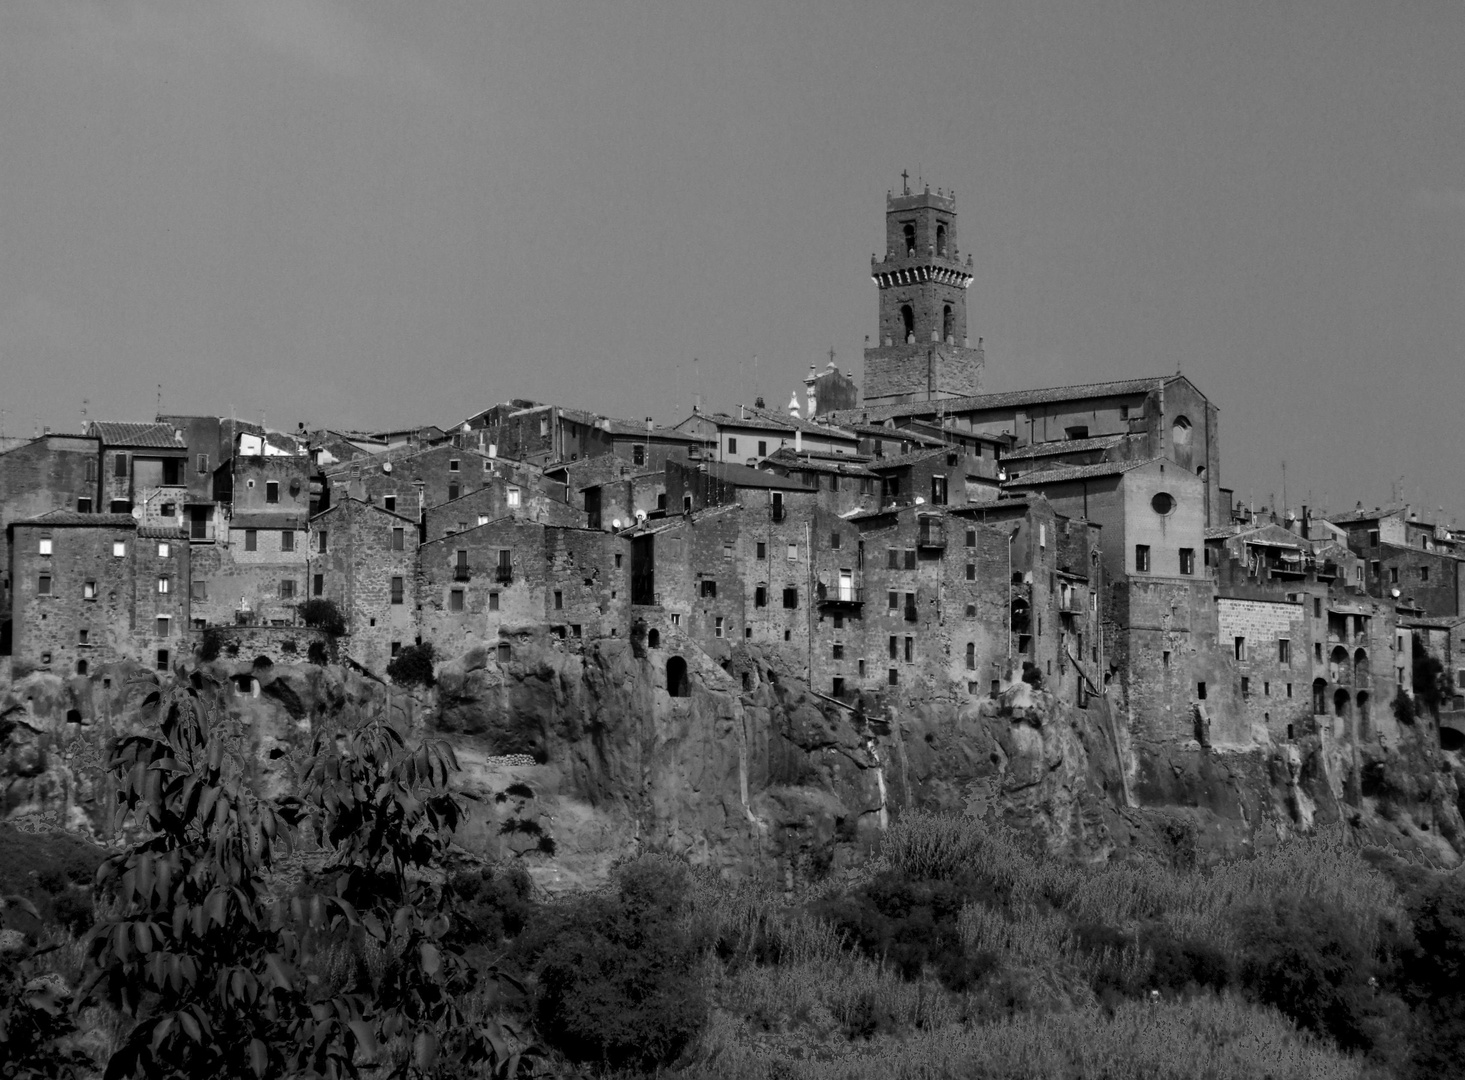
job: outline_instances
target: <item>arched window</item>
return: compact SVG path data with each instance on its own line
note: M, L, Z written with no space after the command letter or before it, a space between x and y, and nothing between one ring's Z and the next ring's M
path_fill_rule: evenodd
M84 722L81 712L75 708L67 709L66 718L66 723L71 724L79 725Z
M1347 717L1350 704L1350 696L1347 690L1340 688L1334 692L1334 714L1338 717Z
M1330 652L1329 663L1329 680L1335 683L1340 683L1346 681L1349 673L1350 666L1347 650L1341 646L1337 646Z
M1359 738L1365 740L1372 737L1371 728L1371 719L1369 706L1370 696L1366 691L1360 691L1356 698L1359 726Z
M916 231L914 223L906 223L903 228L906 251L907 256L914 255L916 242Z
M1327 712L1326 697L1326 691L1327 681L1321 678L1316 678L1312 684L1313 696L1313 715L1323 715Z
M908 343L914 342L914 314L912 306L909 303L901 306L900 313L902 322L904 339Z
M976 666L975 647L975 643L967 642L965 650L965 656L966 668L969 670L975 670Z
M676 698L689 697L689 691L687 662L680 656L673 656L668 659L666 667L666 683L669 696Z
M951 343L954 333L952 309L950 305L943 306L942 340Z
M1192 426L1189 419L1182 415L1176 418L1172 427L1172 441L1173 459L1188 470L1191 466L1191 444Z
M650 648L659 648L660 636L658 629L653 628L648 631L647 638L647 643Z
M947 254L947 239L946 228L944 224L938 223L936 229L936 246L938 255L945 257Z
M77 661L76 668L76 672L78 676L84 676L88 674L89 667L87 659L81 659Z
M1368 659L1365 650L1359 648L1354 655L1353 667L1354 683L1355 687L1366 687L1369 683Z

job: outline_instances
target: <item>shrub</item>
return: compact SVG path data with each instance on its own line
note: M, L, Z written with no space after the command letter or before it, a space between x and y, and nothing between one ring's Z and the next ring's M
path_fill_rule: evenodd
M403 647L387 666L387 675L397 685L405 687L417 686L430 687L434 684L434 649L430 641Z
M199 652L200 660L204 662L212 662L218 658L224 646L224 635L217 627L209 627L204 630Z
M532 882L523 866L515 864L508 867L483 867L478 871L455 874L450 883L462 917L453 932L453 939L467 947L482 946L493 948L518 937L527 926L535 910L532 894Z
M106 856L103 850L72 834L56 830L38 834L22 832L11 824L0 825L0 895L22 896L33 906L40 922L63 926L79 934L90 926L92 919L91 883L97 868Z
M1412 725L1417 717L1418 713L1416 703L1402 688L1398 690L1392 704L1393 711L1397 722L1407 725Z
M345 633L346 625L344 617L333 600L326 598L312 598L297 605L297 613L306 626L318 628L334 636L339 636Z
M1043 674L1040 668L1032 661L1024 660L1022 666L1021 680L1035 689L1040 689L1043 685Z
M312 664L323 666L328 662L328 656L326 648L323 642L318 640L310 643L307 652L307 660Z
M567 905L540 938L537 965L536 1013L545 1039L573 1060L621 1068L648 1068L674 1061L699 1033L706 1019L706 1004L695 961L698 953L681 924L687 886L685 869L662 860L643 858L620 869L616 895L583 898Z

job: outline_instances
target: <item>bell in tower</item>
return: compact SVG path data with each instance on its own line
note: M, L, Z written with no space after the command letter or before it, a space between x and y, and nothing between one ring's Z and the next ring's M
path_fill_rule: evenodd
M969 347L965 294L973 279L971 255L962 257L957 245L954 193L932 192L929 186L913 194L905 183L909 175L904 173L902 194L887 193L885 257L872 256L871 275L879 290L880 329L876 345L865 350L864 402L869 405L977 395L984 361L982 349Z

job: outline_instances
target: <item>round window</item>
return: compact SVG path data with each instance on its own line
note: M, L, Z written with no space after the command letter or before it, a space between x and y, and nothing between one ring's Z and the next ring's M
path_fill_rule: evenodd
M1175 500L1169 493L1163 492L1159 492L1154 495L1151 501L1152 509L1158 514L1163 516L1171 513L1175 507Z

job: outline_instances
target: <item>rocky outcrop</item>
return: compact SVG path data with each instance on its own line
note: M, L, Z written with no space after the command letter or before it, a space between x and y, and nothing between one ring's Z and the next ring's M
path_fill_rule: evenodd
M409 695L353 668L304 664L206 663L195 674L263 789L281 793L314 731L386 716L411 738L440 737L454 746L471 814L458 840L481 856L522 859L546 888L597 883L615 861L644 849L672 851L735 875L757 873L793 885L868 859L888 821L912 806L991 816L1042 839L1054 854L1095 861L1142 850L1183 862L1204 862L1274 843L1289 832L1338 821L1453 863L1461 838L1459 762L1430 743L1424 723L1398 748L1362 750L1317 741L1230 751L1199 745L1136 745L1101 697L1081 709L1018 681L991 698L940 697L895 710L874 697L843 703L815 693L772 652L741 643L714 657L672 631L651 648L640 635L570 644L527 626L439 665L434 690ZM66 681L35 673L0 691L0 756L5 816L44 815L59 825L107 839L112 795L101 765L110 741L151 721L145 698L158 687L157 675L134 665ZM676 658L688 674L667 679Z

